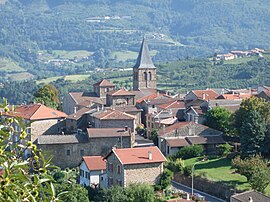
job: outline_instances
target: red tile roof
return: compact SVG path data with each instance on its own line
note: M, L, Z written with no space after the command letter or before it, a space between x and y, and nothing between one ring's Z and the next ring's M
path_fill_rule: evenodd
M117 149L113 149L112 151L117 157L123 165L136 164L140 164L159 163L164 162L167 160L166 159L158 148L159 147L153 146L149 147L143 147L133 148ZM150 160L148 156L149 154L150 151L152 154L152 160Z
M46 105L40 104L32 104L28 105L24 105L20 106L15 109L15 112L11 112L6 115L20 117L25 119L32 120L54 119L65 118L68 116L63 112L44 106Z
M106 162L103 158L102 156L85 156L84 155L83 160L85 163L87 167L90 171L101 170L106 170Z
M107 80L105 79L102 80L94 84L96 86L112 87L110 86L114 87L116 85L114 84L113 84Z
M119 90L107 92L109 93L106 94L114 96L120 95L123 96L121 95L126 95L135 96L135 94L129 91L127 91L124 89L119 89Z
M164 109L172 109L176 108L178 109L182 109L186 108L185 105L184 101L176 100L178 101L174 101L167 103L158 105L159 108Z
M224 94L217 97L217 99L225 99L229 100L242 99L247 99L251 97L253 95L250 93L244 93L242 94Z
M207 89L209 90L195 90L191 91L198 97L196 98L207 100L211 100L216 99L217 95L218 96L220 95L211 89Z
M105 120L105 119L107 120L118 119L116 120L121 119L135 119L136 117L127 113L116 110L108 109L105 110L107 111L100 111L93 114L94 117L100 119Z

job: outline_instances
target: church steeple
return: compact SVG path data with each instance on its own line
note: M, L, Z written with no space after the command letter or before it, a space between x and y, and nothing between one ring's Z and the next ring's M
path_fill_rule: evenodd
M153 63L151 58L150 55L147 42L146 41L145 37L144 36L141 46L140 51L138 56L137 61L134 67L135 68L156 68Z
M133 68L133 90L148 89L148 88L152 89L156 89L156 68L153 63L151 58L150 55L147 43L145 38L144 36L141 46L137 61L134 67Z

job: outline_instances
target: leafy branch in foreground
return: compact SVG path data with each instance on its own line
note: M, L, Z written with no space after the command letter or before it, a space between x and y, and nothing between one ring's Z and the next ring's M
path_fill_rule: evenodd
M38 148L29 140L29 136L26 132L27 127L20 118L1 116L0 131L0 171L1 169L0 178L0 201L59 201L55 193L54 184L53 185L54 179L47 173L48 169L53 167L50 163L50 159L46 159ZM9 113L8 103L5 98L4 101L0 108L4 109L4 114ZM22 126L20 131L18 132L14 130L14 125L18 125ZM25 152L28 151L30 157L25 157Z

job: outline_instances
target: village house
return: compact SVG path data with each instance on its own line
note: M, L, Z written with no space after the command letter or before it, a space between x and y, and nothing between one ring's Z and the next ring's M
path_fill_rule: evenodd
M146 183L152 185L156 184L158 182L163 171L163 164L166 160L164 156L156 146L151 147L142 147L136 148L118 149L114 149L105 157L106 161L108 182L108 187L117 185L123 187L125 187L133 183Z
M269 102L270 102L270 87L266 86L259 86L258 89L258 93L257 97L262 98Z
M203 125L192 122L179 122L170 126L165 128L165 127L159 130L158 139L158 146L163 154L166 156L176 154L179 150L179 149L185 146L195 145L199 144L204 146L206 154L216 153L216 146L225 143L222 137L223 133L222 132L208 127Z
M64 121L67 116L66 114L60 111L47 107L43 104L37 103L38 104L34 104L22 105L7 113L3 113L1 117L17 117L22 118L23 122L28 126L26 131L28 135L32 134L29 136L29 140L34 141L40 136L44 134L51 134L60 133L63 131L64 127L65 126ZM21 130L20 126L13 122L13 126L15 130L14 138L18 140L18 135L21 131Z
M208 90L193 90L188 93L187 94L184 99L184 100L186 103L197 100L212 100L219 96L219 94L215 92L215 91L211 89L206 89Z
M236 194L231 196L230 202L268 202L270 201L270 197L265 195L265 194L259 192L254 190L250 190L252 191L246 191L242 193Z
M129 148L133 146L135 139L134 135L129 128L88 128L86 132L78 131L78 134L64 135L44 135L39 137L34 143L48 155L53 157L52 159L52 163L57 166L61 168L71 168L76 167L80 164L82 156L104 156L108 154L113 147L120 148Z
M89 187L88 186L95 188L100 187L100 188L104 188L107 184L106 166L106 162L104 160L102 156L83 156L82 161L79 167L80 171L79 183L82 185Z

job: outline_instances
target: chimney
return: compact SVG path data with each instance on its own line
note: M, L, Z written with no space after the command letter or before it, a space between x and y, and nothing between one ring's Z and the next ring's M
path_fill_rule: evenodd
M248 202L253 202L253 201L252 197L249 197Z
M97 111L99 111L99 105L97 105Z
M206 94L204 92L202 95L202 99L205 100L206 96Z
M74 109L74 113L78 112L77 111L77 107L75 105Z
M151 160L153 159L153 155L151 151L148 151L148 159Z

